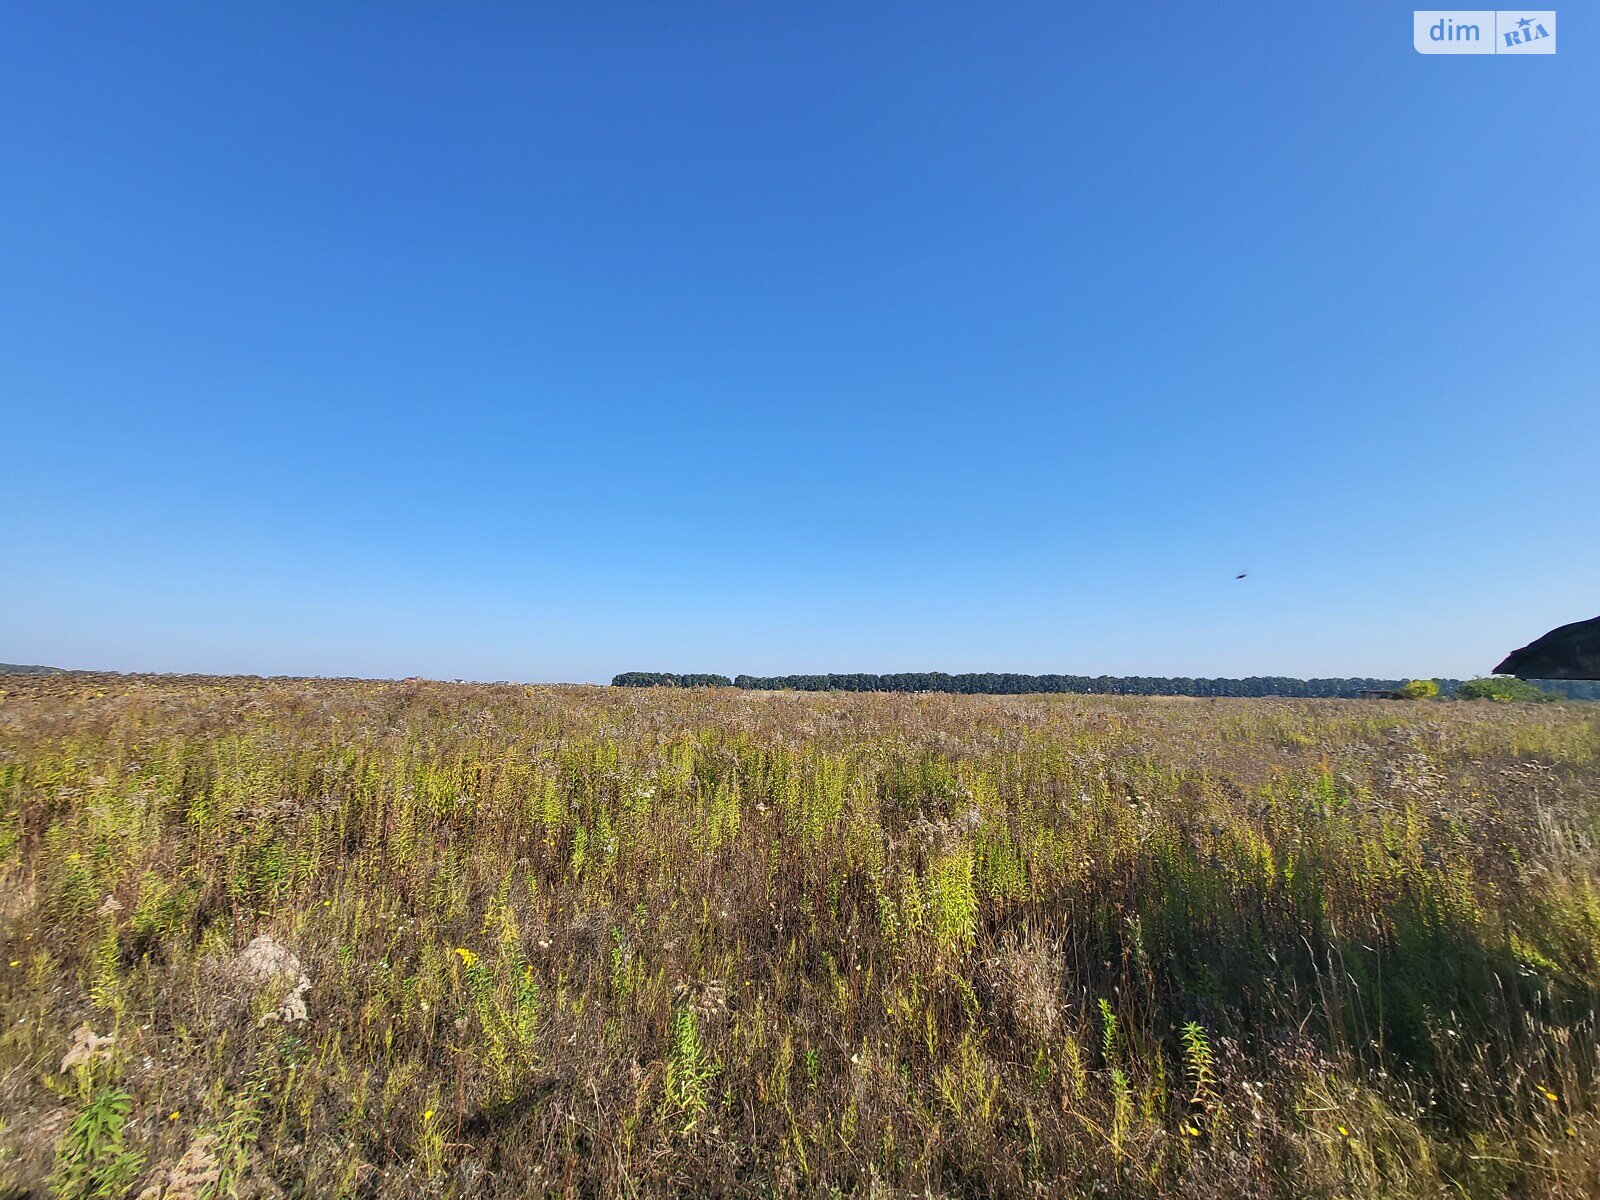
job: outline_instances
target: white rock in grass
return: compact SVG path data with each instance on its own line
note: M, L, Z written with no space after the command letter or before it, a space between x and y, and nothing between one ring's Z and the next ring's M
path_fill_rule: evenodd
M259 993L271 989L287 989L287 995L277 1009L262 1018L261 1025L277 1021L289 1023L304 1022L308 1017L305 995L312 985L299 959L289 950L270 935L264 933L256 936L233 962L233 970L235 977L251 985Z
M303 974L302 965L296 956L268 933L257 935L235 959L233 966L236 977L260 987L276 983L291 985Z

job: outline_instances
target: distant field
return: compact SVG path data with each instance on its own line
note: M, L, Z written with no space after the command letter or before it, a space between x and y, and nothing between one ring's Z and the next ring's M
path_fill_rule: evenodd
M1175 1196L1587 1196L1600 1194L1600 711L1585 705L868 694L72 676L0 679L0 1196Z

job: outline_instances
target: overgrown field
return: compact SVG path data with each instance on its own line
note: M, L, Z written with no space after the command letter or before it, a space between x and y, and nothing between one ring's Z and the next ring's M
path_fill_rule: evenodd
M0 1194L388 1196L1582 1196L1599 1194L1600 707L1329 701L980 697L57 676L0 681Z

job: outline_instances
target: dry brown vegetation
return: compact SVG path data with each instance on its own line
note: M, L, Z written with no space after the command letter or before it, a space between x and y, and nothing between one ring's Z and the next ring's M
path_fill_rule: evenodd
M1595 1005L1600 989L1600 711L1591 706L863 695L66 676L0 680L0 1194L198 1196L1584 1196L1600 1191Z

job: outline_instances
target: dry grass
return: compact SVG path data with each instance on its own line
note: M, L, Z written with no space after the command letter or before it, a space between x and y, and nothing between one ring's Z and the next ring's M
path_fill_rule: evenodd
M1578 706L853 695L74 676L3 680L0 714L0 1194L69 1194L86 1179L143 1195L446 1196L1588 1196L1600 1191L1595 999L1600 995L1600 709ZM82 1025L107 1041L77 1064L61 1065Z

